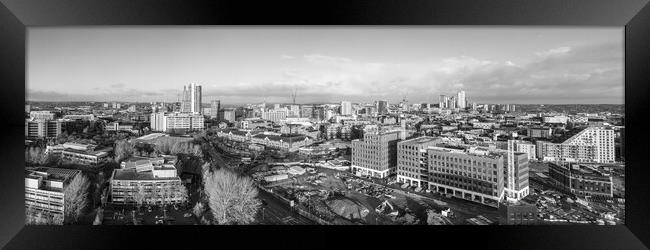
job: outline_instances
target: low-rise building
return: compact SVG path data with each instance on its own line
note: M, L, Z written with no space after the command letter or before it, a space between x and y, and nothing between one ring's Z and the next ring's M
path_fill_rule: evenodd
M96 145L86 144L82 144L66 142L66 143L57 145L47 146L46 151L47 154L52 154L61 156L63 160L76 162L81 164L94 165L98 165L105 162L108 157L109 153L114 148L108 147L100 149L96 149Z
M77 170L57 168L50 168L38 167L40 168L26 170L25 183L25 208L35 212L39 212L48 217L59 217L54 222L61 224L64 222L65 206L65 201L67 190L71 181L80 176L81 171ZM32 213L26 216L34 216Z
M141 158L133 158L122 163L120 169L115 169L111 175L110 186L111 202L117 204L168 204L181 203L187 201L187 195L186 191L182 186L181 178L177 175L177 170L174 165L175 161L175 157Z
M566 163L562 164L550 163L549 168L549 176L554 184L560 189L570 192L580 197L590 196L613 197L613 185L612 176L607 175L602 173L595 168L589 166L572 163Z

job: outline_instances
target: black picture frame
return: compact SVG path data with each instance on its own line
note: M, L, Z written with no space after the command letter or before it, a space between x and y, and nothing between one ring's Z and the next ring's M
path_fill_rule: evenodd
M149 248L172 247L193 248L211 242L215 247L264 247L277 248L348 247L356 244L366 248L380 246L436 248L450 243L454 247L465 245L502 249L645 249L650 243L650 227L648 195L650 175L643 157L649 150L644 118L648 116L648 102L650 67L648 47L650 43L650 8L646 0L621 1L611 0L528 0L454 1L396 0L267 1L256 3L244 1L118 0L103 1L91 0L0 0L0 82L2 86L0 105L3 118L0 185L0 245L8 249L56 248L63 249L129 248L140 245ZM626 225L608 226L522 226L382 227L378 226L318 227L295 226L291 227L254 226L236 227L174 226L166 227L144 226L137 227L95 226L36 226L24 227L24 185L23 180L24 162L22 151L23 108L25 93L25 75L26 28L37 26L86 26L91 25L528 25L607 26L625 27L625 127L633 136L626 139Z

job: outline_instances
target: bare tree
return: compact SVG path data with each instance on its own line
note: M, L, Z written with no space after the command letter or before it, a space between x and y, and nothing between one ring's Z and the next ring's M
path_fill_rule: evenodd
M213 172L214 173L204 175L204 181L205 189L208 199L209 206L214 218L218 224L248 224L253 222L261 204L257 197L258 191L249 177L240 177L228 170L221 169Z
M64 190L64 199L65 221L72 223L76 222L83 214L85 210L88 205L88 199L90 183L88 179L81 174L77 174Z
M125 140L121 140L116 142L116 145L114 150L115 154L115 161L119 163L121 161L133 155L135 151L134 146L130 143Z
M134 199L138 207L139 210L143 204L146 197L146 192L142 184L138 184L136 188L136 190L134 194Z

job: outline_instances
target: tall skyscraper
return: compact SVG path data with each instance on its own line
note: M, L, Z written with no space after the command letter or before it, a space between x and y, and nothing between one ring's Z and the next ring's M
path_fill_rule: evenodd
M341 104L341 115L352 115L352 106L351 102L347 101L342 101Z
M378 114L383 115L388 113L388 105L387 101L379 100L380 101L376 101L376 106Z
M191 85L184 86L182 103L181 104L181 113L200 113L201 111L202 95L201 90L201 86L194 83L189 84Z
M457 103L456 107L460 109L465 109L466 107L466 100L465 91L462 91L462 90L457 93L457 97L456 99Z
M440 110L441 109L449 108L449 97L445 95L440 95L439 106Z
M211 111L210 117L213 118L218 118L218 116L220 108L220 100L212 100L211 103L211 107L210 111Z

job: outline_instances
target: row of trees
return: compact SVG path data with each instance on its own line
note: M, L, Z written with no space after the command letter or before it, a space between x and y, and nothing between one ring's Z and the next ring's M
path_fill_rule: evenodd
M203 151L201 146L190 141L181 141L171 138L162 138L157 140L152 144L141 143L137 144L129 142L126 140L120 140L115 143L114 153L116 162L120 162L134 155L151 157L163 154L168 155L176 155L183 154L195 156L201 158L203 157Z

